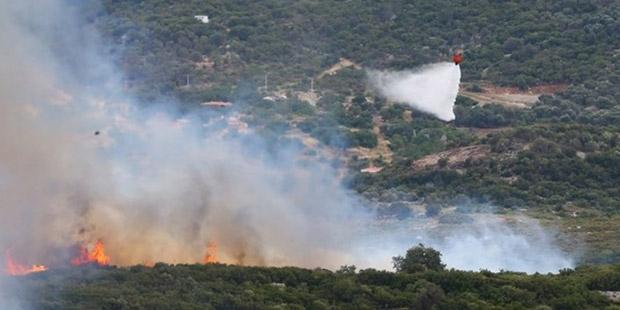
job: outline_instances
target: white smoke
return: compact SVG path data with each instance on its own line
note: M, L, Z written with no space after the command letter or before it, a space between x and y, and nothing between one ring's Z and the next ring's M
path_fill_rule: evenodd
M366 243L358 248L369 254L367 263L362 260L359 264L389 269L393 266L390 258L396 254L404 254L408 249L421 243L442 252L442 261L450 268L475 271L482 270L488 270L496 272L503 270L531 273L538 272L545 273L549 272L554 273L564 268L572 268L575 264L573 257L569 255L557 245L557 240L552 237L552 231L544 228L535 220L525 217L517 217L517 221L513 223L506 222L502 217L493 215L486 215L471 224L459 225L449 228L428 227L428 223L417 222L411 223L406 222L394 224L387 228L383 227L366 235Z
M377 89L379 93L387 99L395 102L408 104L417 110L431 114L444 121L452 121L455 117L453 110L454 104L457 96L461 76L460 67L451 63L445 62L425 66L417 70L401 71L397 72L391 71L378 71L372 70L368 71L368 75L371 86Z
M78 244L92 245L97 239L103 239L112 264L126 265L150 262L187 263L202 262L208 243L218 244L217 258L220 262L257 265L335 266L345 264L355 226L366 220L367 214L359 210L357 202L340 183L328 164L301 162L302 150L287 145L273 152L258 135L227 135L221 130L222 124L210 126L200 113L181 116L162 104L143 109L122 91L121 78L102 54L95 32L80 21L79 3L51 0L39 5L39 1L0 2L1 50L6 51L1 60L0 101L0 251L10 250L16 260L25 265L42 264L53 266L59 262L66 262L67 249Z
M484 269L496 272L502 270L517 271L530 273L539 272L555 272L564 268L570 268L574 266L574 260L558 247L550 236L550 232L545 230L537 223L531 220L527 220L520 224L519 230L525 230L526 232L520 231L505 224L496 223L494 224L478 225L464 231L455 232L436 244L436 248L442 253L446 264L451 267L464 270L479 270Z

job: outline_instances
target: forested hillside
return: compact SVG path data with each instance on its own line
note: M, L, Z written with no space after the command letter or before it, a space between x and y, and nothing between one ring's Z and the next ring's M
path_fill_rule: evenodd
M293 144L306 149L305 155L349 167L344 182L370 199L384 200L386 190L407 193L429 205L446 207L472 201L510 209L525 208L542 217L580 214L609 220L605 232L593 231L591 242L611 251L604 254L604 261L616 260L620 249L607 241L620 238L616 223L620 202L620 130L620 3L616 1L389 1L222 1L106 0L89 12L124 72L126 88L147 103L171 99L192 110L207 101L232 101L235 107L227 109L240 113L240 119L265 137L273 147ZM456 121L447 124L406 106L384 101L368 88L364 69L410 69L424 64L448 60L453 50L464 49L462 92L455 105ZM474 93L493 95L489 89L500 86L509 87L519 94L533 98L533 103L518 107L502 101L478 102ZM547 87L554 90L539 96L535 87ZM319 145L300 142L310 139L320 141ZM197 15L208 15L208 22L196 19ZM379 168L368 174L364 168Z
M127 66L130 82L166 93L175 91L177 86L185 83L188 73L195 84L206 83L215 86L218 81L236 84L235 78L243 77L260 83L265 72L272 72L274 85L297 84L300 79L309 79L344 57L366 67L379 68L411 68L418 65L445 59L453 48L465 48L466 60L462 65L466 81L484 79L500 84L525 87L542 83L579 83L617 78L616 64L620 39L619 4L614 1L488 1L391 1L387 3L371 1L252 1L130 1L108 0L104 2L106 15L100 23L112 40L124 47L122 63ZM214 68L204 68L197 66L206 57L210 58ZM196 15L209 15L209 23L202 23L194 19Z
M0 309L620 309L620 4L619 0L439 0L435 1L307 0L72 0L42 1L2 2L6 72L0 106L6 112L0 178L4 221L1 242L5 266L0 278ZM374 84L373 74L415 75L437 66L449 73L435 75L451 82L444 88L448 118L415 102L399 102ZM419 88L435 86L415 80L403 79ZM395 270L358 269L354 264ZM461 52L464 60L451 62Z
M620 191L620 0L435 1L305 0L117 0L81 1L63 0L100 34L84 43L102 47L102 55L115 61L123 87L111 87L136 104L115 108L174 115L171 121L147 118L144 133L120 114L94 125L86 124L58 143L36 140L23 149L59 160L46 163L42 157L29 158L45 177L24 178L24 189L8 200L23 216L7 219L30 230L54 216L49 225L50 264L43 256L25 257L31 252L48 253L38 247L46 238L22 238L19 231L6 231L15 244L5 250L6 276L0 276L0 308L72 309L620 309ZM421 66L449 61L455 51L463 51L464 61L452 71L461 76L454 121L444 122L409 105L385 100L371 85L368 70L418 70ZM78 160L92 147L78 148L79 155L47 151L77 141L74 136L94 138L103 153L131 161L95 161L121 180L109 198L107 190L72 188L89 177L105 179ZM394 272L345 265L337 270L274 266L322 264L348 250L344 258L370 262L389 249L416 240L443 246L447 264L472 271L446 269L439 252L422 244L393 259ZM63 41L63 22L49 39L51 58L74 65L49 81L61 80L83 62L69 60L83 49L72 50L74 38ZM120 149L134 143L132 134L160 142L123 153L107 146L117 137ZM21 101L21 91L11 112L24 110L31 122L40 112ZM66 259L64 239L76 238L77 259ZM316 173L309 182L270 170L272 164L294 175ZM501 270L506 266L514 270L553 270L557 274L528 274ZM78 214L65 217L61 207L65 195ZM22 255L27 259L13 261L10 250L28 244ZM7 137L17 140L12 131L28 130L16 117ZM92 103L92 114L105 114L107 101ZM53 136L42 123L33 136L41 139ZM26 27L15 38L48 32ZM134 170L158 170L139 178L127 177ZM91 253L87 248L88 238L102 232ZM369 242L357 249L349 234ZM132 183L144 182L145 191L131 191ZM220 151L220 141L229 138L236 142ZM246 157L253 159L222 169L215 169ZM213 192L225 192L238 185L237 189L209 201ZM334 210L334 205L351 203L351 210ZM364 224L363 232L339 228ZM163 195L175 182L184 188ZM30 201L46 206L51 208L28 209ZM335 187L338 193L313 200ZM195 166L214 165L193 175ZM18 161L18 176L29 166ZM17 67L36 60L31 57L16 63ZM86 94L99 82L88 80ZM277 227L263 235L259 226ZM15 49L27 55L31 44ZM39 199L22 201L21 195L33 195ZM36 196L47 190L61 196ZM131 235L122 230L135 222ZM104 253L103 238L109 246L109 257ZM72 178L55 182L65 172ZM286 260L294 252L301 260ZM158 224L170 229L151 231ZM50 123L62 128L66 120ZM170 182L153 185L160 177ZM562 261L540 266L542 261ZM394 237L382 238L383 230Z
M309 309L560 309L617 309L617 305L603 293L620 290L620 266L602 266L562 270L558 275L530 275L508 272L493 273L488 271L472 272L445 270L432 249L419 247L411 250L405 258L400 257L399 272L391 272L366 269L357 271L355 266L344 266L336 272L323 269L310 270L292 267L277 268L229 266L217 264L203 265L177 265L157 264L152 268L141 266L126 268L100 268L89 266L30 275L19 279L20 289L0 292L0 297L22 299L22 305L43 309Z

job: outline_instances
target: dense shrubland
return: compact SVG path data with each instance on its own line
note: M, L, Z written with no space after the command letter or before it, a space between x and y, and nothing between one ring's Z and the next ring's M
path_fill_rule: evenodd
M149 1L105 0L102 10L107 14L99 18L100 27L110 39L119 44L123 50L121 62L128 68L129 78L137 87L164 94L178 92L189 74L196 83L235 85L239 77L260 80L266 72L271 72L274 85L301 83L345 57L367 67L400 69L445 59L452 48L463 47L466 51L466 61L462 64L465 80L487 79L498 84L525 87L542 83L573 83L587 87L590 81L613 82L619 75L614 63L620 43L620 6L617 2L602 0L585 2L573 0L511 2L507 1L449 1L417 2L403 1L379 2L367 1L345 2L331 0L319 1L284 1L266 0L249 2L243 1ZM205 14L211 18L208 24L199 23L193 16ZM197 66L206 55L213 63L207 66ZM340 81L351 81L345 77Z
M404 257L394 257L396 272L367 269L357 271L355 266L344 266L335 272L323 269L312 270L292 267L247 267L217 264L203 265L170 265L159 263L152 268L141 266L125 268L105 268L83 267L52 271L11 279L21 289L1 292L25 300L27 305L40 309L250 309L276 308L297 309L376 309L383 308L450 309L618 309L600 291L620 291L620 267L616 266L583 267L563 270L558 274L532 275L510 272L493 273L488 271L472 272L445 269L441 262L439 252L420 245L409 250Z
M175 98L188 105L210 100L233 100L248 122L270 139L278 139L286 131L297 128L329 146L339 149L358 146L373 148L379 140L373 130L373 116L382 116L381 133L388 141L395 160L378 176L351 174L352 184L360 191L379 192L387 188L404 188L424 197L430 194L449 199L461 193L504 206L547 206L559 208L569 203L611 211L616 211L620 200L616 167L620 164L616 142L620 121L620 69L617 63L620 46L620 5L612 1L475 1L393 2L289 1L152 1L104 0L102 6L92 9L90 13L126 74L128 89L147 101L163 97ZM516 109L494 104L481 105L465 97L458 97L455 123L445 124L421 113L413 112L412 120L402 117L410 108L390 104L367 93L364 71L350 67L318 79L320 73L336 63L342 57L369 68L404 69L431 62L447 60L452 48L464 47L466 59L462 65L463 81L475 82L470 90L482 92L476 81L526 88L533 85L556 83L568 85L568 89L554 96L544 95L531 109ZM447 165L420 172L409 169L412 160L452 148L478 144L490 145L493 151L488 159L470 162L458 172ZM309 89L312 77L320 98L315 107L296 99L295 92ZM266 74L269 80L269 91L282 90L289 99L271 102L262 99L266 90L261 88ZM477 129L503 129L508 127L520 128L485 137L475 133ZM519 135L519 131L547 131L545 137ZM194 15L208 15L211 21L206 25L194 19ZM569 136L560 128L573 128Z

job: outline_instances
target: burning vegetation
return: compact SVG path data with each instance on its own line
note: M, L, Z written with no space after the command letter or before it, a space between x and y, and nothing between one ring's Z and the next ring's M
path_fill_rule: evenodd
M94 266L106 266L110 265L111 258L106 253L105 245L102 240L97 240L97 241L90 250L86 244L79 245L77 248L77 252L74 257L70 259L70 265L75 266L91 265ZM12 276L19 276L38 272L48 271L48 266L41 264L35 264L30 266L16 261L10 251L8 249L5 253L5 274ZM201 263L208 264L218 263L218 245L214 242L210 241L207 245L206 252ZM152 267L156 264L152 261L145 261L143 265L148 267Z
M206 254L205 255L203 261L205 264L209 264L216 263L217 261L217 254L218 248L216 243L214 242L209 242L207 246Z
M5 257L6 263L6 272L8 275L15 276L25 275L30 273L46 271L47 267L43 265L39 265L37 264L29 266L21 264L15 261L10 252L11 251L6 251Z
M71 264L75 266L83 265L88 264L96 264L101 266L105 266L109 265L110 257L105 254L105 250L103 242L99 239L95 244L93 248L89 253L88 249L84 246L80 246L79 251L79 255L71 260Z
M79 252L75 257L70 260L71 265L75 266L91 264L102 266L108 266L111 258L105 254L105 250L104 243L100 240L98 240L90 252L86 246L79 246ZM16 261L10 251L8 249L5 254L5 270L7 275L16 276L24 275L37 272L42 272L48 270L47 265L37 264L29 266Z

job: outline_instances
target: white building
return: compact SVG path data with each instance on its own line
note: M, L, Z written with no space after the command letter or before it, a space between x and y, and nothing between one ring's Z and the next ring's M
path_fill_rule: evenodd
M194 17L194 18L206 24L209 23L209 17L206 15L197 15L195 16Z

